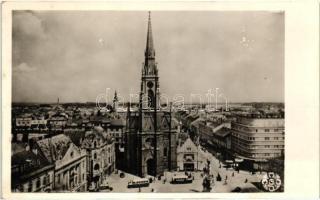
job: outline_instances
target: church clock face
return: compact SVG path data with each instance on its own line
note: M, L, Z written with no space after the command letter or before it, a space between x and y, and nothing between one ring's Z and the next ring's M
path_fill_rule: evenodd
M154 82L149 81L147 84L147 85L148 88L152 88L154 84L152 83Z

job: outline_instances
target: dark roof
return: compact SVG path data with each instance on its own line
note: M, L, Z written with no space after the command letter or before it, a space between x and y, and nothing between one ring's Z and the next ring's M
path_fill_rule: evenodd
M68 136L75 145L79 147L81 146L81 142L85 136L85 131L83 130L68 130L63 133Z
M41 172L52 168L53 169L54 167L43 155L38 152L37 154L31 151L30 151L25 150L18 153L12 155L11 160L11 168L14 169L11 173L12 179L12 184L15 185L16 183L20 183L22 182L29 177Z
M39 159L40 163L38 163L43 165L49 164L48 160L47 160L43 157L37 154L37 156L34 152L25 150L23 151L22 151L12 155L12 161L11 159L12 165L19 165L27 163L31 161L34 161L35 164L37 164ZM38 165L34 165L37 166L39 166Z
M110 123L110 126L124 126L124 121L121 119L112 119Z
M12 153L10 154L15 154L20 152L25 151L26 147L28 144L26 143L18 142L20 143L13 142L11 145L11 151Z
M231 135L231 130L225 127L224 127L220 129L215 132L214 134L221 137L225 137L229 135L230 133Z

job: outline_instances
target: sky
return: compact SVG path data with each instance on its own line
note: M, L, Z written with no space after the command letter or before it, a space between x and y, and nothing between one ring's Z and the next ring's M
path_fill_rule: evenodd
M135 12L131 11L14 11L13 15L12 90L12 96L13 102L56 102L59 96L60 102L81 102L94 101L108 90L108 98L112 98L114 91L117 90L119 96L128 101L130 94L139 92L142 67L146 43L148 12L140 11ZM234 11L155 11L151 13L153 37L160 79L160 93L173 100L177 95L183 96L186 102L190 101L191 94L205 96L209 91L219 87L219 93L226 97L229 102L284 102L284 13L278 12L248 11L244 12Z

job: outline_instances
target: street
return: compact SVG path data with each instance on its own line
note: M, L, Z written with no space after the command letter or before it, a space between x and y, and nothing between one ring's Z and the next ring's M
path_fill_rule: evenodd
M260 192L251 182L260 182L261 178L263 174L255 174L253 175L249 172L240 170L239 173L233 169L229 168L229 170L222 166L220 167L219 160L215 157L209 152L205 150L205 154L210 163L210 172L214 177L214 183L211 192L216 192L220 193L227 192L232 192L235 188L240 187L242 191ZM194 179L192 183L180 184L170 184L171 177L173 173L177 174L181 173L184 174L184 172L166 172L161 180L155 180L147 187L141 187L140 192L193 192L202 192L203 190L202 181L203 183L203 177L200 175L204 172L199 171L195 172L192 172ZM125 173L125 178L120 178L119 174L112 173L107 179L108 184L114 189L110 192L139 192L139 188L127 188L128 182L133 179L138 177L131 174ZM222 179L221 181L216 181L217 174L219 173ZM165 177L166 181L164 182ZM227 180L225 180L227 176Z

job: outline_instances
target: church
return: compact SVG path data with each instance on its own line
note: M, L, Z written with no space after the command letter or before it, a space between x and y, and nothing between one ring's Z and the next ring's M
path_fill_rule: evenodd
M125 150L127 169L128 172L136 175L142 177L149 175L154 176L162 175L165 171L176 170L177 166L177 160L176 151L178 123L173 118L171 109L162 109L160 99L159 80L157 64L155 60L155 51L153 42L151 22L150 12L149 11L146 48L144 54L145 58L141 75L141 85L139 99L139 109L136 111L130 111L130 104L128 107L128 111L126 121L126 127L125 142L126 140Z

